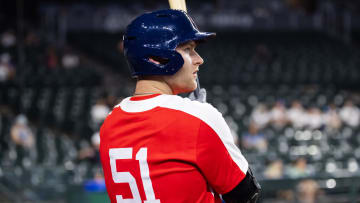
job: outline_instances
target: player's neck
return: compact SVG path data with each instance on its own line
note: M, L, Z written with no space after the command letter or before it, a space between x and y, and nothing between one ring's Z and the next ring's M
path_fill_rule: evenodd
M134 96L138 96L152 94L169 94L169 95L173 94L173 93L169 85L163 81L159 80L146 79L142 79L137 81L135 91Z

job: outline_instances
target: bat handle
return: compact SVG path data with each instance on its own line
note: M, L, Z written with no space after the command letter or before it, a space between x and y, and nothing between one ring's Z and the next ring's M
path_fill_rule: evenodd
M200 95L199 91L200 93L200 86L199 79L197 76L196 80L197 84L197 88L194 90L194 94L195 98L199 98L199 93Z

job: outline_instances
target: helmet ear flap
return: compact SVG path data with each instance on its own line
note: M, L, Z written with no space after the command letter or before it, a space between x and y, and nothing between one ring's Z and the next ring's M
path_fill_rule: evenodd
M151 62L157 64L166 65L169 61L169 59L167 58L156 56L149 56L148 58L149 62Z
M177 51L169 50L164 50L149 48L143 48L144 53L145 52L149 54L139 57L140 58L134 57L127 57L129 63L128 63L131 69L132 75L134 77L137 75L172 75L176 73L183 65L184 61L181 55ZM149 59L151 58L154 60L160 63L155 63ZM140 69L137 67L148 67L145 69Z

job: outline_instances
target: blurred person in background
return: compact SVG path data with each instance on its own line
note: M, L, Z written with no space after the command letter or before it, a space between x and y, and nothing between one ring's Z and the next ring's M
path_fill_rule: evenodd
M325 111L324 116L324 120L326 127L327 130L332 131L337 131L342 126L342 122L339 115L338 109L337 109L335 104L331 103L332 104L329 104Z
M31 129L28 124L28 120L25 115L21 114L15 118L15 122L14 123L11 127L10 132L11 140L15 143L16 153L16 157L15 164L19 165L23 165L26 158L30 158L33 153L32 153L35 149L35 140L34 135Z
M10 54L6 53L4 53L0 55L0 83L3 83L13 79L15 76L15 68L11 63L11 58Z
M110 108L108 107L106 99L102 98L99 98L96 102L96 104L91 107L91 118L94 128L94 129L98 129L110 112Z
M321 195L322 193L322 191L320 189L319 184L315 181L311 179L307 179L299 182L296 187L296 198L298 203L323 203L332 202L328 200L330 199L323 199L325 198Z
M286 114L289 121L293 126L294 127L299 129L303 128L306 122L306 113L302 105L299 100L294 100L291 105L291 107L287 110Z
M284 164L282 160L280 159L275 159L277 160L272 161L267 165L265 170L263 174L265 178L270 179L279 179L283 178L284 172Z
M360 120L360 112L359 108L355 105L354 104L352 100L347 100L344 105L340 110L339 113L340 117L345 124L351 127L355 128L359 126Z
M266 127L270 121L271 117L271 115L268 110L265 104L259 103L254 109L251 114L251 121L254 122L259 129L260 130Z
M307 128L311 129L312 130L320 129L323 125L324 124L323 117L322 113L319 108L315 107L311 107L311 108L307 110L306 120L307 122Z
M106 192L105 182L103 172L101 166L99 147L100 147L100 136L99 132L95 132L91 137L91 146L88 147L86 154L87 155L86 159L92 164L93 174L93 178L89 180L85 181L84 186L85 190L91 192Z
M17 116L14 123L11 128L10 132L12 140L16 145L24 147L26 149L31 149L34 145L34 136L32 131L28 124L28 120L25 115L21 114Z
M273 126L277 129L282 129L287 123L288 122L286 113L286 109L284 104L283 101L277 101L273 107L270 112L271 118L271 122Z
M300 178L306 177L310 175L310 172L307 164L307 160L303 157L299 157L301 158L296 159L294 163L287 167L286 166L285 173L285 174L287 177L295 179Z
M264 135L265 134L260 133L255 123L251 123L249 126L248 131L242 137L242 146L247 150L254 150L259 152L264 153L266 152L268 147L268 143Z
M81 162L86 162L92 165L93 166L99 165L100 163L99 148L100 140L99 136L99 132L97 132L92 135L90 142L89 141L84 139L80 141L80 148L78 152L78 161Z
M1 48L2 46L5 50L10 49L14 47L15 47L16 43L16 37L13 31L12 30L8 30L3 33L2 34L0 37L0 42Z

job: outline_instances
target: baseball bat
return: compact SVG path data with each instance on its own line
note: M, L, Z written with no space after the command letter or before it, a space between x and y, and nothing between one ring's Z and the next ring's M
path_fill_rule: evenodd
M187 12L186 4L185 0L169 0L169 4L171 9L175 9L182 10L186 12Z
M173 9L183 10L183 11L187 12L186 4L185 0L168 0L169 2L170 8ZM200 86L199 79L197 76L196 80L197 84L197 88L195 89L194 94L195 98L198 98L199 96Z

